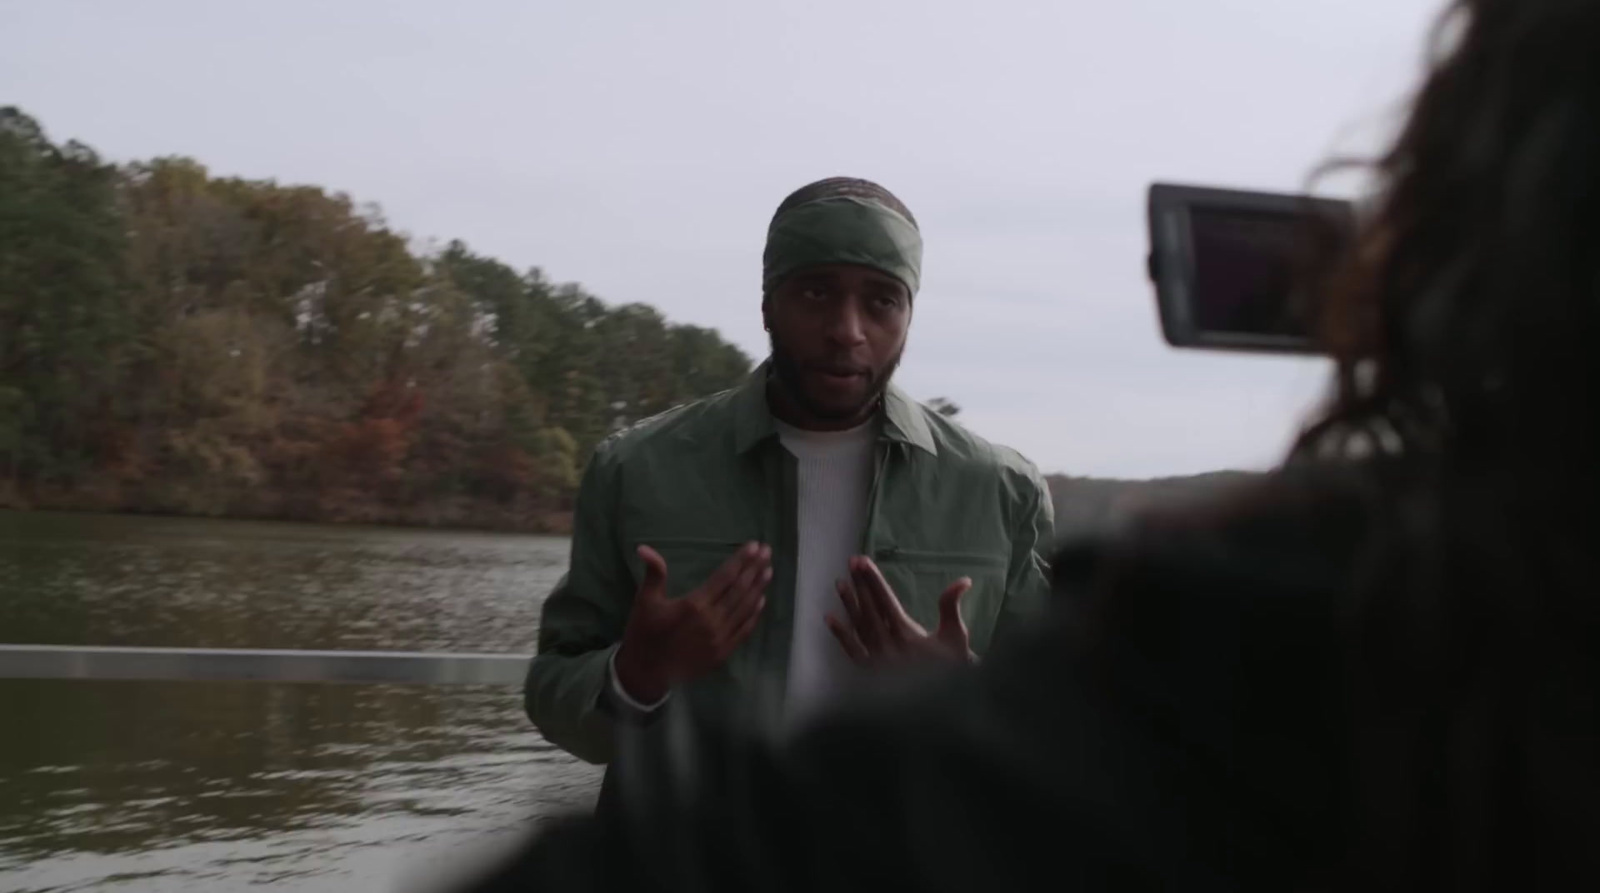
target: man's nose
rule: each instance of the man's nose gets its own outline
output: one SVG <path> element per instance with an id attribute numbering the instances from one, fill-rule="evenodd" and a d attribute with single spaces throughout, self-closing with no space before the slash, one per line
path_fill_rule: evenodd
<path id="1" fill-rule="evenodd" d="M 841 301 L 833 318 L 829 333 L 832 339 L 844 346 L 856 346 L 864 343 L 866 339 L 862 316 L 855 300 L 848 299 Z"/>

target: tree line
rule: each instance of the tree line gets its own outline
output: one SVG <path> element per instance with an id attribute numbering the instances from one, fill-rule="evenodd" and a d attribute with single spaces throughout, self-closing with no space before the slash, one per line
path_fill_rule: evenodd
<path id="1" fill-rule="evenodd" d="M 37 121 L 16 108 L 0 108 L 0 506 L 480 526 L 549 531 L 563 527 L 583 461 L 598 440 L 623 425 L 736 384 L 752 367 L 751 359 L 710 329 L 672 323 L 645 304 L 608 305 L 576 285 L 553 282 L 537 269 L 520 272 L 455 240 L 441 250 L 419 252 L 375 208 L 320 188 L 214 176 L 199 162 L 181 156 L 113 165 L 79 142 L 52 143 Z"/>

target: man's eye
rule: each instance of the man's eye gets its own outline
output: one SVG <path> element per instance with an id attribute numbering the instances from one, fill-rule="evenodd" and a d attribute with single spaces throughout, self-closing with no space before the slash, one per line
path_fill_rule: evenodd
<path id="1" fill-rule="evenodd" d="M 825 293 L 820 289 L 812 287 L 802 289 L 801 294 L 802 298 L 808 301 L 817 301 L 821 300 L 825 297 Z"/>

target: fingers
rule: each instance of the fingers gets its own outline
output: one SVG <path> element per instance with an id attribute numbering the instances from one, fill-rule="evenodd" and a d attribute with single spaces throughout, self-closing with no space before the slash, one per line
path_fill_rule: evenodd
<path id="1" fill-rule="evenodd" d="M 968 632 L 960 611 L 960 600 L 973 586 L 971 578 L 961 578 L 946 589 L 941 595 L 939 601 L 939 625 L 935 636 L 948 644 L 959 645 L 964 649 L 968 641 Z"/>
<path id="2" fill-rule="evenodd" d="M 885 621 L 874 608 L 871 602 L 862 596 L 854 582 L 848 577 L 837 582 L 837 590 L 842 604 L 844 605 L 852 627 L 867 650 L 874 653 L 881 651 L 886 647 L 888 634 Z"/>
<path id="3" fill-rule="evenodd" d="M 940 625 L 958 625 L 963 622 L 959 610 L 960 600 L 972 587 L 972 581 L 968 578 L 961 578 L 950 585 L 941 595 L 939 601 Z"/>
<path id="4" fill-rule="evenodd" d="M 846 654 L 854 661 L 859 664 L 866 664 L 870 659 L 870 653 L 853 627 L 846 621 L 833 614 L 827 614 L 824 621 L 840 643 Z"/>
<path id="5" fill-rule="evenodd" d="M 765 605 L 765 590 L 772 577 L 772 569 L 768 566 L 750 585 L 743 597 L 727 600 L 718 605 L 723 617 L 722 627 L 737 637 L 737 631 L 759 616 Z"/>
<path id="6" fill-rule="evenodd" d="M 753 609 L 748 612 L 748 616 L 735 628 L 727 641 L 724 658 L 747 639 L 752 634 L 758 623 L 765 604 L 765 598 L 763 594 L 753 601 Z"/>
<path id="7" fill-rule="evenodd" d="M 869 602 L 887 620 L 907 617 L 897 597 L 880 570 L 872 560 L 864 556 L 859 556 L 851 560 L 850 567 L 858 589 Z"/>
<path id="8" fill-rule="evenodd" d="M 723 596 L 726 592 L 747 568 L 750 562 L 757 559 L 766 548 L 757 543 L 750 542 L 741 547 L 711 574 L 700 589 L 709 600 L 716 600 Z"/>
<path id="9" fill-rule="evenodd" d="M 709 605 L 728 611 L 735 611 L 739 603 L 764 590 L 771 577 L 771 550 L 769 546 L 752 543 L 740 550 L 729 562 L 735 570 L 734 575 L 719 592 L 708 585 L 705 596 Z"/>
<path id="10" fill-rule="evenodd" d="M 765 592 L 773 577 L 770 546 L 750 542 L 722 566 L 732 571 L 732 576 L 724 582 L 720 590 L 708 586 L 701 592 L 702 608 L 715 640 L 720 643 L 715 647 L 720 659 L 726 659 L 755 629 L 766 604 Z"/>
<path id="11" fill-rule="evenodd" d="M 769 566 L 757 579 L 756 588 L 744 598 L 716 607 L 708 607 L 704 609 L 711 617 L 714 628 L 720 628 L 720 634 L 715 634 L 714 645 L 715 660 L 718 664 L 726 660 L 755 631 L 766 604 L 764 589 L 770 581 L 772 573 Z M 722 609 L 731 606 L 731 611 Z"/>
<path id="12" fill-rule="evenodd" d="M 861 600 L 864 612 L 875 617 L 885 642 L 901 642 L 913 632 L 923 632 L 906 613 L 881 571 L 870 558 L 859 556 L 850 561 L 851 575 L 858 596 Z"/>
<path id="13" fill-rule="evenodd" d="M 657 600 L 665 598 L 667 574 L 667 567 L 664 558 L 650 546 L 640 545 L 636 551 L 644 566 L 644 578 L 639 588 L 637 597 L 641 599 Z"/>

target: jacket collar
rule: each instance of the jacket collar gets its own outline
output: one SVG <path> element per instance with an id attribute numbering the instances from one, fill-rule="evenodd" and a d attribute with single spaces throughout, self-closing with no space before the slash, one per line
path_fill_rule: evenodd
<path id="1" fill-rule="evenodd" d="M 777 428 L 767 401 L 767 384 L 771 365 L 770 360 L 761 362 L 733 395 L 736 453 L 742 455 L 769 438 L 776 436 Z M 909 445 L 923 450 L 932 455 L 938 455 L 936 442 L 921 407 L 891 381 L 884 392 L 880 413 L 884 422 L 880 439 Z"/>

